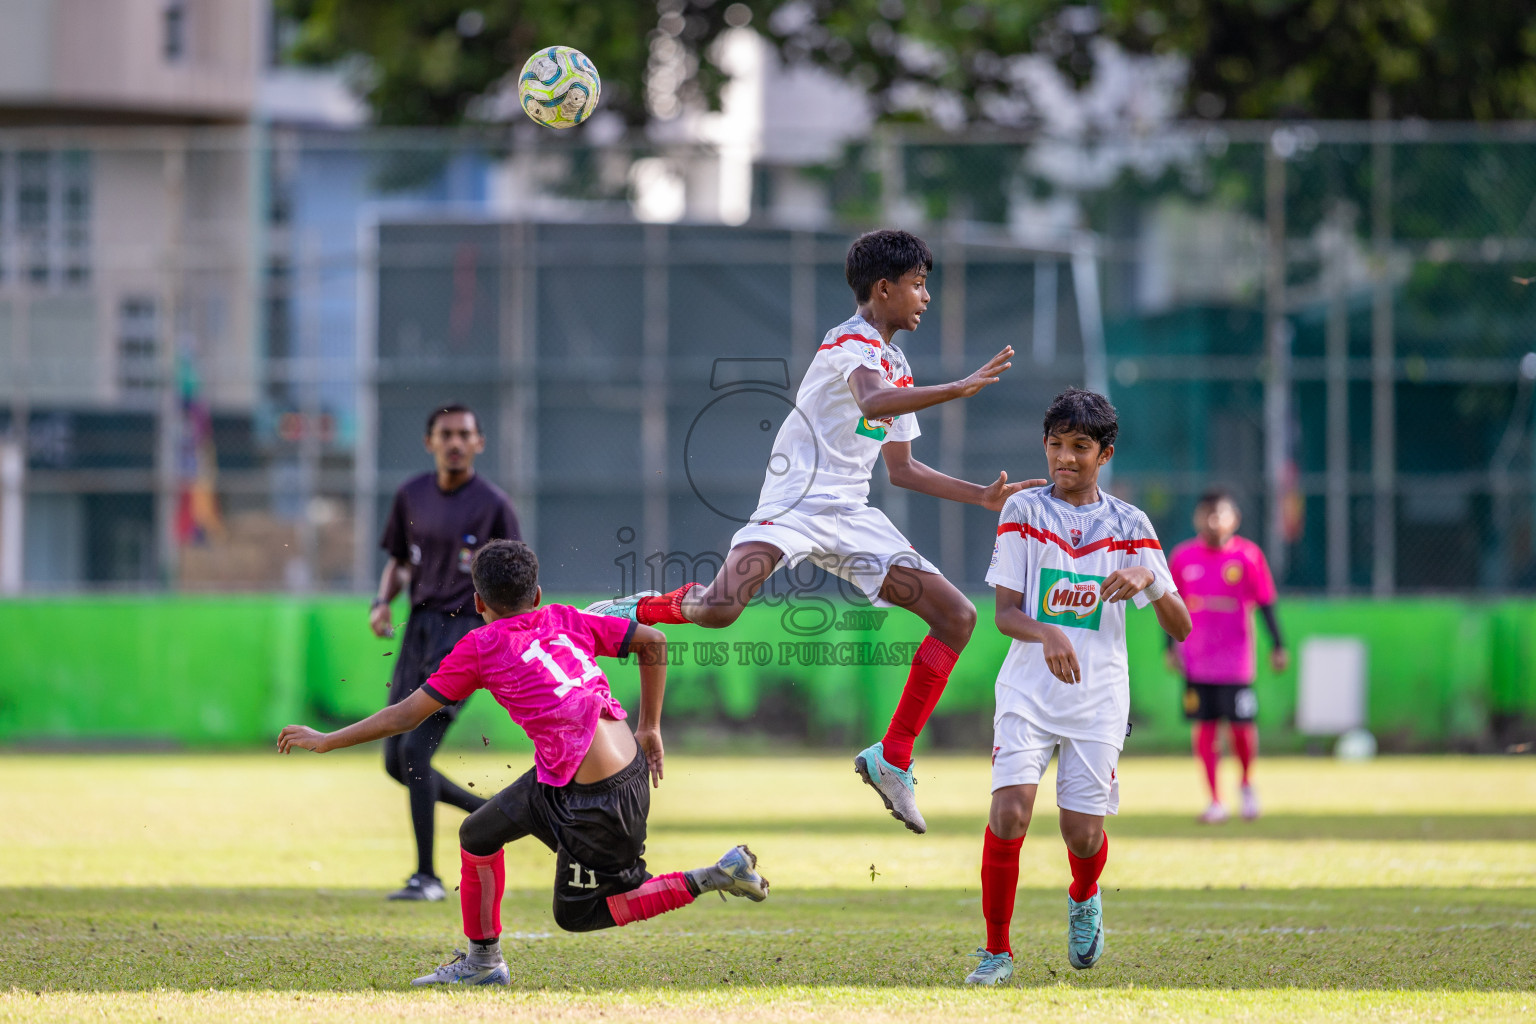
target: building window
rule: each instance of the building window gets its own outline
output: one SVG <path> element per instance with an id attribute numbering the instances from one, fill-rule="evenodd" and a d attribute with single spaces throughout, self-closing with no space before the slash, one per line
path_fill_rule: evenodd
<path id="1" fill-rule="evenodd" d="M 16 229 L 19 272 L 34 284 L 47 284 L 50 270 L 49 247 L 50 177 L 49 172 L 50 152 L 24 151 L 16 154 L 15 166 L 16 188 Z"/>
<path id="2" fill-rule="evenodd" d="M 121 392 L 125 395 L 152 393 L 156 388 L 159 375 L 157 305 L 154 297 L 130 296 L 122 300 L 119 307 L 118 326 L 118 381 Z"/>
<path id="3" fill-rule="evenodd" d="M 41 288 L 87 285 L 91 276 L 91 248 L 92 187 L 90 154 L 83 151 L 20 150 L 0 153 L 0 280 Z"/>
<path id="4" fill-rule="evenodd" d="M 59 215 L 59 228 L 61 247 L 59 267 L 65 282 L 72 285 L 85 285 L 90 279 L 89 234 L 91 211 L 91 195 L 88 154 L 80 151 L 69 151 L 58 154 L 61 207 Z"/>
<path id="5" fill-rule="evenodd" d="M 185 59 L 187 47 L 186 20 L 186 9 L 184 0 L 168 0 L 163 7 L 163 58 L 168 63 L 178 63 Z"/>

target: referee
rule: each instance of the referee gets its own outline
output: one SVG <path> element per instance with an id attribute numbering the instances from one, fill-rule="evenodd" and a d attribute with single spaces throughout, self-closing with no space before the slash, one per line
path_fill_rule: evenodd
<path id="1" fill-rule="evenodd" d="M 520 540 L 517 518 L 506 494 L 474 473 L 474 460 L 486 443 L 473 410 L 454 403 L 435 409 L 427 419 L 425 446 L 435 461 L 435 471 L 415 476 L 397 489 L 380 545 L 390 555 L 370 609 L 370 627 L 381 639 L 394 636 L 389 603 L 400 591 L 409 587 L 411 608 L 390 689 L 389 704 L 399 703 L 421 686 L 460 639 L 484 622 L 475 614 L 470 566 L 476 549 L 492 539 Z M 472 813 L 486 801 L 455 784 L 431 766 L 432 757 L 458 713 L 460 705 L 446 705 L 413 731 L 384 740 L 385 771 L 408 789 L 410 814 L 417 850 L 417 870 L 391 900 L 441 901 L 445 894 L 434 865 L 435 806 L 438 800 Z"/>

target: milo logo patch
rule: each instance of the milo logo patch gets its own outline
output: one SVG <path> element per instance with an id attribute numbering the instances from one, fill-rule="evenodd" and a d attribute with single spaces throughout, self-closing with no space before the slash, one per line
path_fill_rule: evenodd
<path id="1" fill-rule="evenodd" d="M 884 441 L 888 432 L 888 426 L 893 423 L 895 418 L 873 422 L 866 418 L 861 417 L 855 429 L 856 434 L 868 437 L 878 441 Z"/>
<path id="2" fill-rule="evenodd" d="M 1056 625 L 1098 630 L 1102 611 L 1101 588 L 1103 577 L 1083 575 L 1055 569 L 1041 568 L 1039 620 Z"/>

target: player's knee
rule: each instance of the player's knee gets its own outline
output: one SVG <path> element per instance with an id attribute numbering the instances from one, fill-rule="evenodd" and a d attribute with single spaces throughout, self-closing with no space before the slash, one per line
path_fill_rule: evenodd
<path id="1" fill-rule="evenodd" d="M 407 783 L 398 746 L 394 746 L 386 749 L 384 757 L 384 765 L 386 772 L 393 780 L 402 784 Z"/>
<path id="2" fill-rule="evenodd" d="M 1027 833 L 1031 820 L 1030 809 L 1017 805 L 995 808 L 988 823 L 993 833 L 999 838 L 1010 839 L 1021 837 Z"/>
<path id="3" fill-rule="evenodd" d="M 943 627 L 946 634 L 961 647 L 967 643 L 973 632 L 977 621 L 977 613 L 974 604 L 962 595 L 957 595 L 955 600 L 946 608 Z"/>
<path id="4" fill-rule="evenodd" d="M 989 827 L 995 836 L 1004 839 L 1014 839 L 1026 835 L 1032 819 L 1032 805 L 1022 795 L 1001 791 L 995 796 L 989 816 Z"/>
<path id="5" fill-rule="evenodd" d="M 498 838 L 490 834 L 482 820 L 477 820 L 476 815 L 472 814 L 463 819 L 458 832 L 459 843 L 462 849 L 473 856 L 484 857 L 493 855 L 502 845 Z"/>
<path id="6" fill-rule="evenodd" d="M 611 927 L 615 923 L 607 907 L 605 899 L 574 901 L 555 899 L 553 906 L 553 917 L 558 927 L 567 932 L 585 932 Z"/>
<path id="7" fill-rule="evenodd" d="M 1073 854 L 1081 858 L 1091 857 L 1097 852 L 1102 842 L 1102 825 L 1096 821 L 1087 822 L 1079 821 L 1070 822 L 1062 821 L 1062 834 L 1066 845 Z"/>
<path id="8" fill-rule="evenodd" d="M 430 763 L 438 744 L 436 738 L 428 736 L 422 730 L 414 730 L 403 735 L 400 743 L 398 761 L 402 776 L 424 777 L 430 768 Z"/>

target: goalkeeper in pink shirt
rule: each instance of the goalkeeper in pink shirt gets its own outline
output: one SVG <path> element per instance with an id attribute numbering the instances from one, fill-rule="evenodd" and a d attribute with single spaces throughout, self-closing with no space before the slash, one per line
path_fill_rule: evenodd
<path id="1" fill-rule="evenodd" d="M 1229 820 L 1218 790 L 1219 725 L 1227 721 L 1231 747 L 1242 767 L 1241 812 L 1245 821 L 1259 817 L 1259 805 L 1250 777 L 1257 750 L 1253 608 L 1260 610 L 1271 639 L 1270 666 L 1277 674 L 1287 667 L 1288 659 L 1275 614 L 1276 589 L 1266 558 L 1258 545 L 1236 534 L 1242 518 L 1234 498 L 1222 489 L 1205 493 L 1197 504 L 1193 521 L 1198 536 L 1176 547 L 1169 561 L 1171 574 L 1188 607 L 1194 627 L 1183 643 L 1170 642 L 1170 666 L 1185 677 L 1184 712 L 1193 724 L 1192 746 L 1204 769 L 1211 804 L 1198 820 L 1213 825 Z"/>

